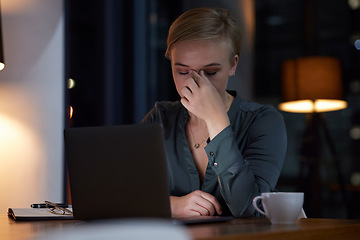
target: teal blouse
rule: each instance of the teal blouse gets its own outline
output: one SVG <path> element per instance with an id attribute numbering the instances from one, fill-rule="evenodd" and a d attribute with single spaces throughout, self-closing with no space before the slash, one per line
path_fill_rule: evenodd
<path id="1" fill-rule="evenodd" d="M 243 100 L 234 92 L 230 92 L 235 98 L 228 112 L 230 125 L 208 142 L 205 148 L 209 161 L 206 171 L 204 180 L 201 185 L 198 173 L 192 157 L 185 133 L 185 126 L 189 117 L 188 112 L 179 101 L 173 102 L 157 102 L 154 107 L 143 119 L 142 123 L 159 123 L 163 126 L 168 169 L 169 191 L 171 196 L 182 196 L 199 189 L 215 196 L 222 206 L 223 215 L 231 215 L 235 217 L 247 217 L 256 215 L 252 203 L 253 198 L 264 192 L 268 192 L 274 190 L 282 168 L 287 146 L 287 139 L 285 125 L 281 114 L 273 106 L 260 104 Z"/>

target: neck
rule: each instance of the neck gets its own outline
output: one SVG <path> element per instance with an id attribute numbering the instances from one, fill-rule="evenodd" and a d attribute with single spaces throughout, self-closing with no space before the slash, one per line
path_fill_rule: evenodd
<path id="1" fill-rule="evenodd" d="M 233 96 L 225 91 L 225 94 L 223 98 L 222 97 L 224 105 L 226 110 L 226 112 L 228 112 L 230 108 L 234 98 Z"/>

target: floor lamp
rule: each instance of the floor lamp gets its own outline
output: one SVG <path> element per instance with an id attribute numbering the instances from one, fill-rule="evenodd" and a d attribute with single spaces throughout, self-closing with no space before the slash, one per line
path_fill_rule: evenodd
<path id="1" fill-rule="evenodd" d="M 345 206 L 348 210 L 348 204 L 344 178 L 342 174 L 338 155 L 336 151 L 336 147 L 332 139 L 324 117 L 325 112 L 335 111 L 347 108 L 347 102 L 342 100 L 342 89 L 341 66 L 340 62 L 337 58 L 320 56 L 310 56 L 284 61 L 282 68 L 282 82 L 284 102 L 278 106 L 281 111 L 306 114 L 306 128 L 303 135 L 301 151 L 299 174 L 299 182 L 300 190 L 305 192 L 305 199 L 304 208 L 308 215 L 312 217 L 322 217 L 322 207 L 320 167 L 321 148 L 323 144 L 322 138 L 325 136 L 325 144 L 329 149 L 335 165 L 338 181 Z"/>

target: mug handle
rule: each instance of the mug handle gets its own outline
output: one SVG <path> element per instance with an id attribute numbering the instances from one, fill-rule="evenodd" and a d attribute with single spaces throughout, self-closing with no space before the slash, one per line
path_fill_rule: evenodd
<path id="1" fill-rule="evenodd" d="M 257 205 L 257 201 L 265 199 L 261 196 L 258 196 L 253 199 L 253 203 L 252 203 L 254 208 L 256 208 L 254 209 L 265 216 L 267 216 L 264 211 L 261 210 Z"/>

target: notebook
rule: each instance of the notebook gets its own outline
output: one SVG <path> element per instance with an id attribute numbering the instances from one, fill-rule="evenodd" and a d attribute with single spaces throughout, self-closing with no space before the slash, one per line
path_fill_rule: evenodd
<path id="1" fill-rule="evenodd" d="M 81 220 L 90 220 L 114 218 L 160 218 L 171 219 L 171 214 L 167 179 L 166 158 L 164 147 L 162 126 L 155 124 L 135 124 L 130 125 L 72 128 L 68 128 L 64 130 L 66 160 L 68 169 L 71 195 L 74 218 Z M 179 222 L 187 224 L 208 221 L 221 221 L 226 220 L 230 218 L 213 217 L 215 218 L 199 218 L 183 219 Z"/>

